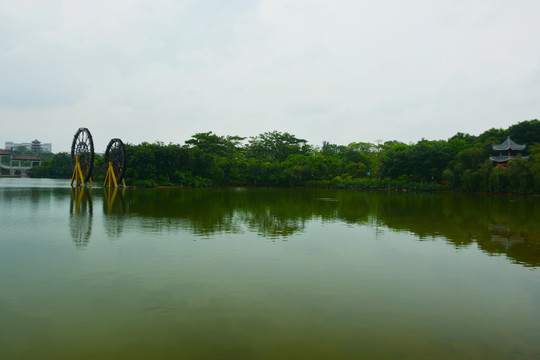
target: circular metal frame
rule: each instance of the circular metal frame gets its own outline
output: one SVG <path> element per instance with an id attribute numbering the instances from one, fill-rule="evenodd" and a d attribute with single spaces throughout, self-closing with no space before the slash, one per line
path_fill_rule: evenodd
<path id="1" fill-rule="evenodd" d="M 85 182 L 89 181 L 91 177 L 94 165 L 94 145 L 91 133 L 87 128 L 79 128 L 75 134 L 73 140 L 71 150 L 71 162 L 72 172 L 75 168 L 76 160 L 76 156 L 79 156 L 80 165 L 83 173 Z"/>
<path id="2" fill-rule="evenodd" d="M 109 162 L 112 162 L 113 171 L 117 182 L 121 182 L 124 177 L 125 172 L 126 168 L 126 152 L 124 144 L 121 139 L 115 138 L 110 140 L 109 144 L 107 146 L 104 159 L 105 171 L 108 171 Z"/>

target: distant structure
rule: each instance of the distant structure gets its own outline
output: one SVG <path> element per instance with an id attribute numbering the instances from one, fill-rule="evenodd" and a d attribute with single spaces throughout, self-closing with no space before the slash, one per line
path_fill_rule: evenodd
<path id="1" fill-rule="evenodd" d="M 31 150 L 36 152 L 40 152 L 43 151 L 42 146 L 40 141 L 36 139 L 37 140 L 32 141 L 31 146 Z"/>
<path id="2" fill-rule="evenodd" d="M 15 149 L 18 147 L 24 147 L 28 150 L 39 152 L 52 152 L 52 144 L 50 143 L 42 143 L 38 140 L 36 139 L 36 140 L 30 142 L 14 143 L 16 142 L 6 141 L 5 144 L 5 149 L 11 149 L 11 148 Z"/>
<path id="3" fill-rule="evenodd" d="M 27 176 L 33 166 L 41 165 L 41 155 L 19 155 L 13 154 L 12 149 L 0 150 L 0 176 L 8 175 L 9 176 Z M 7 156 L 7 164 L 5 159 Z"/>
<path id="4" fill-rule="evenodd" d="M 509 160 L 520 157 L 524 159 L 528 159 L 528 156 L 521 156 L 521 152 L 526 149 L 526 145 L 521 145 L 513 142 L 509 136 L 503 143 L 496 145 L 492 145 L 492 149 L 498 153 L 498 155 L 489 157 L 497 166 L 503 167 L 507 166 Z"/>

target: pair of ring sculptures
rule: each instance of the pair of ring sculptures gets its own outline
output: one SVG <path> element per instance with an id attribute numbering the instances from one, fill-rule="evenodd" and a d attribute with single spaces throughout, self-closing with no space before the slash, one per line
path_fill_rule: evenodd
<path id="1" fill-rule="evenodd" d="M 71 165 L 73 173 L 71 181 L 71 185 L 81 186 L 92 185 L 92 181 L 91 177 L 94 165 L 94 146 L 92 136 L 90 132 L 87 128 L 79 128 L 74 136 L 71 149 Z M 124 176 L 126 168 L 126 153 L 124 144 L 120 138 L 115 138 L 110 140 L 105 153 L 104 161 L 106 169 L 106 174 L 104 186 L 111 186 L 118 187 L 119 184 L 125 187 Z"/>

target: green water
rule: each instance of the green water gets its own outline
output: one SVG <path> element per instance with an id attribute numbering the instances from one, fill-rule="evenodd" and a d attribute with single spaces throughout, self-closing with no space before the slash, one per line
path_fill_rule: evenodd
<path id="1" fill-rule="evenodd" d="M 0 179 L 0 359 L 482 359 L 540 359 L 540 198 L 444 194 L 367 192 L 330 190 L 220 188 L 216 189 L 129 189 L 108 192 L 97 186 L 90 191 L 73 192 L 66 180 Z"/>

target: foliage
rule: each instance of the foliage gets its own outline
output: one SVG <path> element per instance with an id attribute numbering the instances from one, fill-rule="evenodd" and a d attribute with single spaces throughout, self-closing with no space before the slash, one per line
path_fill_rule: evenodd
<path id="1" fill-rule="evenodd" d="M 531 120 L 529 121 L 523 121 L 509 127 L 508 130 L 508 135 L 515 141 L 522 144 L 526 144 L 531 145 L 535 144 L 540 144 L 540 120 Z M 528 150 L 524 153 L 527 154 Z"/>
<path id="2" fill-rule="evenodd" d="M 71 155 L 65 152 L 61 152 L 46 160 L 42 161 L 42 165 L 33 167 L 31 173 L 33 177 L 42 178 L 40 177 L 53 178 L 71 178 L 72 174 L 71 163 Z"/>
<path id="3" fill-rule="evenodd" d="M 521 121 L 505 130 L 492 128 L 477 136 L 459 132 L 447 140 L 421 140 L 416 143 L 406 144 L 399 141 L 353 142 L 345 146 L 323 142 L 321 149 L 308 145 L 307 141 L 289 133 L 267 132 L 247 139 L 239 136 L 222 136 L 209 132 L 196 133 L 182 145 L 144 142 L 138 145 L 126 144 L 128 164 L 125 180 L 128 185 L 143 186 L 203 186 L 226 185 L 287 186 L 328 186 L 342 188 L 381 189 L 443 190 L 540 193 L 540 120 Z M 518 143 L 527 143 L 527 154 L 531 157 L 511 160 L 506 167 L 495 167 L 489 157 L 493 154 L 492 145 L 503 141 L 509 136 Z M 33 175 L 39 177 L 71 177 L 69 154 L 61 153 L 52 156 L 34 169 Z M 93 179 L 100 180 L 104 175 L 103 158 L 96 155 Z"/>
<path id="4" fill-rule="evenodd" d="M 281 162 L 286 160 L 291 155 L 301 154 L 302 155 L 309 155 L 311 148 L 304 139 L 299 139 L 292 135 L 286 132 L 284 133 L 274 131 L 263 133 L 256 137 L 251 137 L 246 148 L 246 154 L 248 158 L 256 158 L 272 162 Z"/>
<path id="5" fill-rule="evenodd" d="M 440 141 L 431 141 L 423 140 L 414 145 L 407 146 L 403 144 L 399 144 L 392 146 L 388 149 L 385 157 L 382 163 L 383 169 L 382 175 L 395 178 L 401 175 L 407 175 L 412 179 L 422 183 L 426 181 L 440 181 L 443 172 L 446 168 L 452 158 L 453 149 L 447 143 Z"/>

